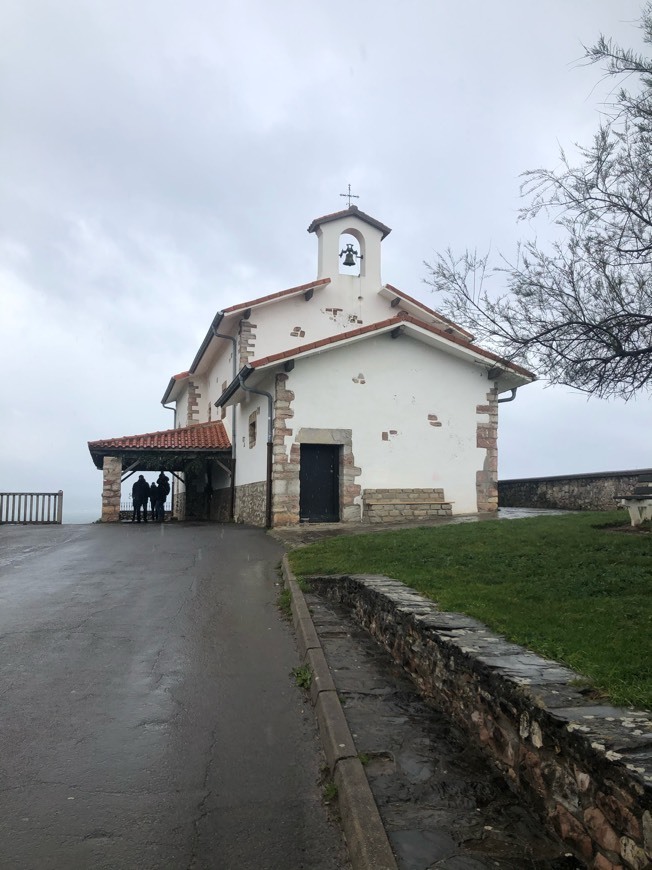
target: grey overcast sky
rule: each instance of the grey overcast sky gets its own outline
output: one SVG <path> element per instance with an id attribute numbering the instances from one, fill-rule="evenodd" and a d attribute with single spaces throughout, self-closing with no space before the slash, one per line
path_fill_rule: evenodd
<path id="1" fill-rule="evenodd" d="M 173 415 L 158 404 L 171 375 L 187 368 L 217 309 L 310 280 L 316 275 L 316 239 L 305 232 L 312 218 L 344 207 L 339 195 L 351 183 L 360 207 L 394 229 L 383 245 L 383 279 L 435 307 L 423 263 L 445 247 L 513 252 L 516 240 L 534 229 L 516 222 L 520 172 L 557 163 L 559 147 L 589 142 L 612 82 L 602 80 L 599 68 L 577 66 L 583 48 L 602 32 L 627 45 L 642 49 L 639 0 L 455 0 L 365 0 L 319 3 L 291 0 L 4 0 L 0 9 L 0 167 L 0 354 L 4 385 L 0 423 L 0 491 L 65 491 L 65 519 L 99 516 L 101 479 L 85 447 L 88 440 L 169 428 Z M 501 407 L 500 477 L 650 467 L 648 397 L 623 405 L 537 384 L 520 390 L 516 402 Z"/>

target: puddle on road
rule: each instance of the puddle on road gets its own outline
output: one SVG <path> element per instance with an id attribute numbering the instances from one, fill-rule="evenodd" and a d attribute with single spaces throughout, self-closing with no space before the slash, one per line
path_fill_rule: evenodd
<path id="1" fill-rule="evenodd" d="M 348 722 L 401 870 L 578 870 L 583 866 L 565 853 L 561 845 L 546 833 L 500 776 L 475 749 L 470 749 L 460 729 L 422 700 L 412 682 L 377 643 L 351 620 L 346 611 L 312 593 L 306 597 Z"/>

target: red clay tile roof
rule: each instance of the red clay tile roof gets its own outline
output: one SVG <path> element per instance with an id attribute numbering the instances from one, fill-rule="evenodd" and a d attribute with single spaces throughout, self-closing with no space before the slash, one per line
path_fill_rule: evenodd
<path id="1" fill-rule="evenodd" d="M 227 308 L 223 309 L 222 314 L 230 314 L 240 310 L 246 309 L 275 299 L 309 290 L 309 289 L 325 285 L 331 282 L 330 278 L 315 280 L 315 281 L 263 296 L 247 302 L 237 304 Z"/>
<path id="2" fill-rule="evenodd" d="M 529 378 L 536 379 L 534 374 L 514 363 L 505 360 L 495 354 L 443 330 L 416 318 L 406 312 L 399 312 L 397 315 L 386 320 L 327 337 L 320 340 L 296 347 L 280 353 L 270 355 L 253 361 L 249 361 L 248 366 L 253 369 L 286 359 L 293 358 L 307 351 L 324 347 L 359 336 L 371 333 L 393 326 L 399 326 L 403 323 L 410 323 L 444 339 L 449 342 L 498 363 L 508 369 Z"/>
<path id="3" fill-rule="evenodd" d="M 378 229 L 382 232 L 382 240 L 392 231 L 389 227 L 367 214 L 359 210 L 357 206 L 353 205 L 344 210 L 322 216 L 313 220 L 308 228 L 308 232 L 314 232 L 321 224 L 337 220 L 344 217 L 355 216 Z"/>
<path id="4" fill-rule="evenodd" d="M 130 451 L 136 450 L 173 451 L 190 451 L 203 450 L 210 451 L 230 449 L 231 445 L 222 421 L 213 421 L 208 423 L 195 424 L 185 427 L 117 438 L 103 439 L 88 442 L 89 451 L 107 450 Z"/>
<path id="5" fill-rule="evenodd" d="M 189 371 L 186 371 L 172 376 L 172 380 L 176 381 L 177 380 L 181 380 L 186 378 L 189 377 L 190 373 Z"/>
<path id="6" fill-rule="evenodd" d="M 471 341 L 473 338 L 472 334 L 460 326 L 437 311 L 428 307 L 423 303 L 400 290 L 390 284 L 386 284 L 385 287 L 396 294 L 400 298 L 418 307 L 427 313 L 448 324 L 462 334 L 468 336 Z"/>

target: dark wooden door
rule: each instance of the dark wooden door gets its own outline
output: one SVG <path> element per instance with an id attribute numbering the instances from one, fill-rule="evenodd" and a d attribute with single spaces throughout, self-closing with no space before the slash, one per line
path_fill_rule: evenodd
<path id="1" fill-rule="evenodd" d="M 324 445 L 302 444 L 300 448 L 300 519 L 304 522 L 339 522 L 339 445 Z"/>

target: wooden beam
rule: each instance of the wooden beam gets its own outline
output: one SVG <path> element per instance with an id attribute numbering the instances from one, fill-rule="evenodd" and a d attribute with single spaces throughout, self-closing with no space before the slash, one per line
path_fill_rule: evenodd
<path id="1" fill-rule="evenodd" d="M 179 476 L 176 471 L 169 471 L 170 474 L 174 477 L 181 483 L 185 485 L 185 483 L 184 479 Z"/>
<path id="2" fill-rule="evenodd" d="M 226 472 L 230 475 L 232 474 L 232 469 L 230 468 L 219 460 L 215 459 L 215 463 Z"/>
<path id="3" fill-rule="evenodd" d="M 304 294 L 304 299 L 306 302 L 311 300 L 310 299 L 313 297 L 314 293 L 314 288 L 309 288 Z"/>
<path id="4" fill-rule="evenodd" d="M 139 464 L 140 460 L 136 460 L 126 469 L 122 472 L 121 482 L 123 482 L 127 479 L 133 474 L 134 474 Z"/>
<path id="5" fill-rule="evenodd" d="M 285 372 L 290 372 L 294 369 L 295 363 L 294 359 L 292 359 L 285 362 L 283 367 Z"/>
<path id="6" fill-rule="evenodd" d="M 243 312 L 242 319 L 247 320 L 248 320 L 251 315 L 252 308 L 248 308 Z"/>
<path id="7" fill-rule="evenodd" d="M 402 335 L 404 331 L 404 327 L 402 325 L 395 327 L 390 333 L 392 339 L 395 339 Z"/>
<path id="8" fill-rule="evenodd" d="M 390 304 L 392 308 L 393 308 L 397 307 L 400 303 L 401 302 L 401 298 L 397 296 L 392 300 Z"/>

